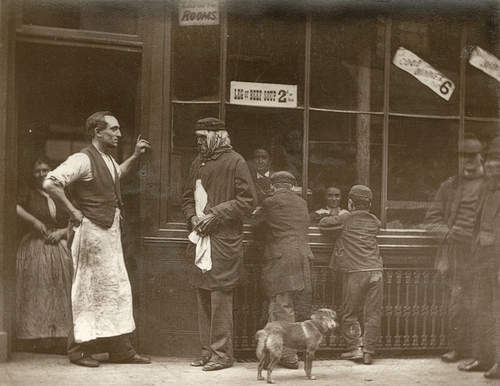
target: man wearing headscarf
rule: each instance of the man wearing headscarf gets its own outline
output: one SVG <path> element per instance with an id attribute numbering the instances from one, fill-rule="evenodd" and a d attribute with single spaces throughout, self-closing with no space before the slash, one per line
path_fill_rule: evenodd
<path id="1" fill-rule="evenodd" d="M 460 144 L 458 151 L 462 166 L 461 173 L 445 181 L 440 187 L 436 194 L 433 202 L 427 212 L 425 221 L 426 227 L 436 238 L 440 244 L 437 251 L 435 267 L 442 276 L 449 297 L 448 312 L 448 340 L 451 350 L 443 355 L 441 359 L 446 362 L 455 362 L 469 354 L 470 348 L 472 309 L 472 261 L 473 229 L 476 215 L 475 208 L 480 187 L 484 180 L 481 154 L 482 146 L 473 133 L 465 133 L 465 138 Z"/>
<path id="2" fill-rule="evenodd" d="M 191 267 L 189 282 L 196 288 L 198 303 L 198 320 L 201 345 L 201 357 L 191 362 L 191 366 L 200 366 L 206 371 L 218 370 L 231 367 L 234 361 L 232 344 L 233 328 L 233 294 L 236 287 L 246 282 L 246 275 L 243 264 L 243 216 L 251 213 L 256 205 L 257 199 L 251 175 L 244 158 L 233 150 L 223 121 L 211 117 L 198 120 L 196 124 L 197 141 L 199 154 L 191 165 L 184 193 L 182 206 L 185 219 L 191 233 L 187 253 L 193 263 Z"/>

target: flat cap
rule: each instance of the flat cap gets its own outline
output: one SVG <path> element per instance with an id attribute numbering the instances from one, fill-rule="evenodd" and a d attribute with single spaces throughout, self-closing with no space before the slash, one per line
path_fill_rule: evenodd
<path id="1" fill-rule="evenodd" d="M 491 142 L 486 152 L 486 154 L 500 154 L 500 136 L 496 136 Z"/>
<path id="2" fill-rule="evenodd" d="M 225 123 L 219 119 L 217 118 L 212 117 L 209 117 L 198 120 L 196 123 L 196 130 L 205 130 L 212 131 L 225 130 Z"/>
<path id="3" fill-rule="evenodd" d="M 481 143 L 476 137 L 473 133 L 466 132 L 468 133 L 465 133 L 464 139 L 459 145 L 458 149 L 458 153 L 465 154 L 477 154 L 482 152 L 483 148 L 483 147 Z"/>
<path id="4" fill-rule="evenodd" d="M 286 171 L 277 171 L 270 176 L 271 183 L 275 184 L 276 183 L 289 183 L 293 185 L 297 184 L 296 183 L 296 178 L 290 173 Z"/>
<path id="5" fill-rule="evenodd" d="M 364 185 L 355 185 L 350 189 L 349 196 L 354 196 L 358 198 L 361 198 L 370 200 L 374 197 L 373 196 L 371 189 Z"/>

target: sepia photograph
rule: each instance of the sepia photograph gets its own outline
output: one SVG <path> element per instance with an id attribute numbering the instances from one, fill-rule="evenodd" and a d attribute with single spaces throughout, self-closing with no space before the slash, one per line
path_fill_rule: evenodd
<path id="1" fill-rule="evenodd" d="M 260 384 L 305 385 L 314 380 L 322 385 L 493 385 L 500 377 L 500 1 L 489 0 L 0 0 L 0 269 L 0 385 L 249 385 Z"/>

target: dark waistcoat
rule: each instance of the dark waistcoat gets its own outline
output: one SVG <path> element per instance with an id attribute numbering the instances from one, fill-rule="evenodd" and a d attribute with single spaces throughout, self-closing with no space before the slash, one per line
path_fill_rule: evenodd
<path id="1" fill-rule="evenodd" d="M 121 193 L 120 183 L 117 171 L 115 171 L 115 181 L 114 181 L 106 164 L 101 155 L 95 147 L 92 145 L 80 151 L 90 158 L 92 173 L 92 179 L 88 181 L 76 181 L 70 185 L 70 193 L 74 201 L 75 206 L 82 212 L 84 216 L 93 222 L 105 228 L 110 228 L 113 224 L 116 207 L 123 208 Z"/>

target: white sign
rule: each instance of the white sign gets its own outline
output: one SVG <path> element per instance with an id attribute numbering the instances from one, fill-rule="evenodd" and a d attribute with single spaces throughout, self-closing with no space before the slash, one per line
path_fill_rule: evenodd
<path id="1" fill-rule="evenodd" d="M 220 25 L 219 0 L 179 0 L 179 26 Z"/>
<path id="2" fill-rule="evenodd" d="M 230 100 L 231 104 L 255 106 L 272 107 L 293 108 L 297 107 L 297 85 L 270 84 L 266 83 L 256 83 L 232 81 L 231 84 L 231 91 Z"/>
<path id="3" fill-rule="evenodd" d="M 484 50 L 477 46 L 472 52 L 469 59 L 469 63 L 475 67 L 481 70 L 498 81 L 500 81 L 500 61 L 497 57 L 485 50 Z"/>
<path id="4" fill-rule="evenodd" d="M 393 64 L 412 75 L 440 96 L 446 100 L 449 100 L 455 88 L 455 86 L 451 80 L 447 78 L 440 72 L 434 68 L 429 64 L 410 51 L 402 47 L 399 47 L 393 59 Z"/>

